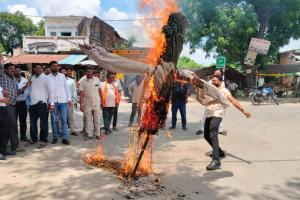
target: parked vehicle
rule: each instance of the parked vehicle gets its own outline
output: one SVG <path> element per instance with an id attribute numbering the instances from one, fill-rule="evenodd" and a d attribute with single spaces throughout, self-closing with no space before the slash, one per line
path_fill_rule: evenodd
<path id="1" fill-rule="evenodd" d="M 250 92 L 249 96 L 252 104 L 255 105 L 260 105 L 261 103 L 274 101 L 277 105 L 279 105 L 278 100 L 276 95 L 271 87 L 263 87 L 258 89 L 256 88 L 251 91 Z"/>

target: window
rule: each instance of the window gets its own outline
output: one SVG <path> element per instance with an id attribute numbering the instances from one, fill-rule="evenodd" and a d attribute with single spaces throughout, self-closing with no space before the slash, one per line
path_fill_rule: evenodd
<path id="1" fill-rule="evenodd" d="M 61 32 L 61 36 L 71 36 L 71 32 Z"/>
<path id="2" fill-rule="evenodd" d="M 56 36 L 56 32 L 50 32 L 50 36 Z"/>

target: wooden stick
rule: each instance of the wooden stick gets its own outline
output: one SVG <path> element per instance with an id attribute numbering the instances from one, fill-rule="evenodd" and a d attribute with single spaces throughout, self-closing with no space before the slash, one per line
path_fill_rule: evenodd
<path id="1" fill-rule="evenodd" d="M 144 152 L 148 145 L 150 137 L 151 132 L 149 132 L 148 131 L 147 136 L 142 149 L 140 153 L 139 157 L 136 164 L 130 177 L 128 178 L 133 177 L 131 178 L 136 178 L 136 172 L 139 166 L 141 160 L 143 156 Z"/>

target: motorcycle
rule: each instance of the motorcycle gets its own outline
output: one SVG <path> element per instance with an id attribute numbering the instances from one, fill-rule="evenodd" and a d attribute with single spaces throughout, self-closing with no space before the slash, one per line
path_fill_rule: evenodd
<path id="1" fill-rule="evenodd" d="M 274 101 L 278 106 L 279 104 L 279 103 L 276 95 L 271 87 L 263 87 L 259 89 L 256 89 L 258 88 L 252 90 L 249 95 L 251 103 L 254 105 L 260 105 L 261 103 Z"/>

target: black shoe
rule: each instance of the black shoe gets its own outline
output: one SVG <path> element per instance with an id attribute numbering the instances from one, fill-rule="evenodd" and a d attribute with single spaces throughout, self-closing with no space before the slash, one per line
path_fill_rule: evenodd
<path id="1" fill-rule="evenodd" d="M 201 130 L 199 130 L 194 134 L 199 135 L 203 134 L 203 131 Z"/>
<path id="2" fill-rule="evenodd" d="M 74 136 L 78 136 L 78 133 L 74 132 L 69 133 Z"/>
<path id="3" fill-rule="evenodd" d="M 209 171 L 220 169 L 221 163 L 220 161 L 216 160 L 212 160 L 210 164 L 205 168 Z"/>
<path id="4" fill-rule="evenodd" d="M 219 157 L 221 158 L 225 158 L 226 156 L 225 152 L 223 151 L 219 153 Z M 213 157 L 212 153 L 208 156 Z"/>
<path id="5" fill-rule="evenodd" d="M 70 145 L 70 143 L 67 139 L 63 139 L 62 142 L 62 144 L 69 145 Z"/>
<path id="6" fill-rule="evenodd" d="M 47 146 L 47 143 L 43 142 L 41 142 L 37 147 L 37 149 L 41 149 Z"/>
<path id="7" fill-rule="evenodd" d="M 223 131 L 221 132 L 218 133 L 225 136 L 227 136 L 227 131 Z"/>
<path id="8" fill-rule="evenodd" d="M 25 148 L 21 147 L 19 147 L 14 151 L 19 152 L 25 152 L 26 151 Z"/>
<path id="9" fill-rule="evenodd" d="M 113 127 L 112 131 L 113 130 L 114 131 L 118 131 L 118 128 L 117 127 Z"/>
<path id="10" fill-rule="evenodd" d="M 53 139 L 52 142 L 52 144 L 54 144 L 58 143 L 58 139 Z"/>
<path id="11" fill-rule="evenodd" d="M 28 142 L 32 141 L 28 138 L 26 137 L 24 138 L 20 138 L 20 141 L 24 142 Z"/>
<path id="12" fill-rule="evenodd" d="M 169 127 L 169 130 L 173 130 L 177 128 L 174 127 Z"/>
<path id="13" fill-rule="evenodd" d="M 6 156 L 4 154 L 0 154 L 0 160 L 6 160 Z"/>
<path id="14" fill-rule="evenodd" d="M 92 137 L 86 136 L 84 138 L 85 141 L 92 140 Z"/>
<path id="15" fill-rule="evenodd" d="M 101 140 L 100 136 L 98 136 L 94 137 L 98 140 Z"/>
<path id="16" fill-rule="evenodd" d="M 16 151 L 14 150 L 10 151 L 7 151 L 5 154 L 5 155 L 10 156 L 16 155 Z"/>
<path id="17" fill-rule="evenodd" d="M 181 129 L 185 130 L 183 131 L 185 131 L 189 130 L 185 127 Z"/>

